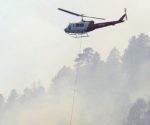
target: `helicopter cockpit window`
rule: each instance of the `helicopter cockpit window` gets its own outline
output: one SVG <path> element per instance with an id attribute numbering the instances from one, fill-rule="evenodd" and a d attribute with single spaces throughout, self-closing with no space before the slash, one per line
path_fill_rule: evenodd
<path id="1" fill-rule="evenodd" d="M 82 23 L 80 24 L 76 24 L 76 27 L 84 27 L 84 24 Z"/>
<path id="2" fill-rule="evenodd" d="M 68 29 L 71 30 L 71 25 L 70 26 L 69 24 Z"/>
<path id="3" fill-rule="evenodd" d="M 76 23 L 76 27 L 79 27 L 81 25 L 77 24 Z"/>
<path id="4" fill-rule="evenodd" d="M 80 27 L 84 27 L 84 26 L 83 22 L 81 25 L 80 23 Z"/>

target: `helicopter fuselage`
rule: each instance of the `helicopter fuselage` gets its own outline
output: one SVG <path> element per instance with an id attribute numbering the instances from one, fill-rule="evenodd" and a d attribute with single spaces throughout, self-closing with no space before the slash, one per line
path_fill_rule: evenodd
<path id="1" fill-rule="evenodd" d="M 124 14 L 119 20 L 115 21 L 106 22 L 98 23 L 94 23 L 94 21 L 84 21 L 82 20 L 81 22 L 77 23 L 71 23 L 68 25 L 69 26 L 65 28 L 64 31 L 69 34 L 84 34 L 99 28 L 107 27 L 108 26 L 112 26 L 116 24 L 124 22 L 124 20 L 123 20 L 125 16 Z"/>
<path id="2" fill-rule="evenodd" d="M 94 24 L 94 21 L 80 21 L 82 22 L 75 23 L 71 23 L 67 26 L 69 27 L 67 27 L 63 30 L 67 33 L 77 33 L 75 34 L 86 33 L 88 31 L 89 25 Z"/>

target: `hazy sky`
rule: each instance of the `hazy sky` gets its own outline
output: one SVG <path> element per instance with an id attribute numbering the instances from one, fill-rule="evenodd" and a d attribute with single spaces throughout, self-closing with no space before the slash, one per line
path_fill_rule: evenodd
<path id="1" fill-rule="evenodd" d="M 117 25 L 114 27 L 109 27 L 102 29 L 94 30 L 96 31 L 89 33 L 90 37 L 83 40 L 83 48 L 87 47 L 91 47 L 100 53 L 103 59 L 105 59 L 111 50 L 112 48 L 116 47 L 122 53 L 127 46 L 129 38 L 133 35 L 137 35 L 140 33 L 148 33 L 150 24 L 149 25 L 150 19 L 150 1 L 148 0 L 73 0 L 75 1 L 67 0 L 7 0 L 3 1 L 0 1 L 0 93 L 8 94 L 11 89 L 15 88 L 20 91 L 24 88 L 32 85 L 34 81 L 41 80 L 41 84 L 47 86 L 51 83 L 51 79 L 63 65 L 67 65 L 72 66 L 74 58 L 75 58 L 79 48 L 80 39 L 75 39 L 65 34 L 63 30 L 69 22 L 75 22 L 81 19 L 59 11 L 56 9 L 59 7 L 70 10 L 75 12 L 87 14 L 91 16 L 96 16 L 105 18 L 108 20 L 112 20 L 119 19 L 122 15 L 126 6 L 128 13 L 128 21 L 125 23 Z"/>

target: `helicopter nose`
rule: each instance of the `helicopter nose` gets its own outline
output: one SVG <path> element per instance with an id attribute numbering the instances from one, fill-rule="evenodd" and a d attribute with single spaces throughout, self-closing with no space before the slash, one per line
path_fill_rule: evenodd
<path id="1" fill-rule="evenodd" d="M 66 27 L 64 30 L 67 34 L 68 31 Z"/>

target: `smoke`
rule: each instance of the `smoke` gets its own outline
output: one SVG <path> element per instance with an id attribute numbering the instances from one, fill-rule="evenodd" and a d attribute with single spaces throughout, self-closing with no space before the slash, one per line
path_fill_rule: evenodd
<path id="1" fill-rule="evenodd" d="M 141 98 L 142 99 L 139 99 L 133 104 L 131 108 L 128 116 L 126 121 L 126 125 L 149 125 L 150 123 L 150 118 L 149 120 L 150 116 L 150 101 L 147 101 Z"/>
<path id="2" fill-rule="evenodd" d="M 7 99 L 1 93 L 0 98 L 0 125 L 42 125 L 40 124 L 49 125 L 64 125 L 69 124 L 72 102 L 74 89 L 76 89 L 75 103 L 73 115 L 72 124 L 84 125 L 91 124 L 97 125 L 101 124 L 106 125 L 146 125 L 150 124 L 149 117 L 150 113 L 150 102 L 149 98 L 150 96 L 149 91 L 150 87 L 149 83 L 150 79 L 150 37 L 144 34 L 140 34 L 139 36 L 131 38 L 128 47 L 122 56 L 120 55 L 119 51 L 115 48 L 111 51 L 106 61 L 102 61 L 100 54 L 91 48 L 85 48 L 82 53 L 78 54 L 75 60 L 75 64 L 74 68 L 69 67 L 65 66 L 59 71 L 53 79 L 48 92 L 39 84 L 34 86 L 31 88 L 25 88 L 22 94 L 17 93 L 15 89 L 11 91 Z M 77 81 L 75 84 L 75 78 Z"/>

